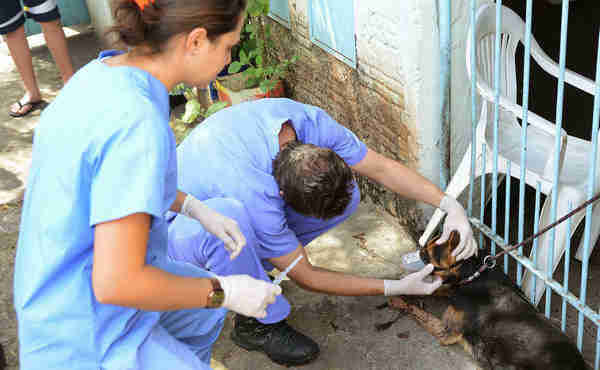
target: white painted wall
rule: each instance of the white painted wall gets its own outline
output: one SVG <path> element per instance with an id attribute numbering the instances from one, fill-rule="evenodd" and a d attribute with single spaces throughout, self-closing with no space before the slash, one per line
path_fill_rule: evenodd
<path id="1" fill-rule="evenodd" d="M 417 138 L 419 172 L 435 183 L 439 183 L 439 150 L 436 144 L 439 139 L 434 132 L 434 128 L 439 124 L 439 65 L 440 55 L 438 46 L 439 34 L 437 30 L 437 6 L 434 0 L 383 0 L 374 2 L 355 1 L 357 9 L 357 56 L 361 72 L 366 73 L 377 79 L 389 80 L 391 86 L 395 86 L 404 96 L 407 115 L 405 122 Z M 431 207 L 422 205 L 426 218 L 432 211 Z"/>
<path id="2" fill-rule="evenodd" d="M 104 39 L 104 34 L 106 30 L 113 25 L 113 19 L 110 7 L 110 0 L 85 0 L 90 14 L 91 22 L 95 30 L 100 37 Z"/>
<path id="3" fill-rule="evenodd" d="M 360 72 L 365 73 L 374 78 L 385 81 L 404 96 L 408 116 L 406 122 L 417 137 L 418 149 L 419 172 L 437 185 L 440 180 L 440 152 L 438 146 L 439 134 L 435 128 L 439 126 L 440 88 L 440 61 L 438 15 L 438 0 L 381 0 L 368 2 L 355 0 L 356 17 L 357 58 Z M 451 0 L 452 49 L 451 88 L 451 140 L 450 144 L 451 164 L 450 178 L 457 168 L 470 142 L 471 136 L 471 90 L 466 70 L 465 57 L 467 35 L 470 22 L 470 0 Z M 423 204 L 425 220 L 432 214 L 433 208 Z M 477 6 L 492 0 L 477 0 Z"/>

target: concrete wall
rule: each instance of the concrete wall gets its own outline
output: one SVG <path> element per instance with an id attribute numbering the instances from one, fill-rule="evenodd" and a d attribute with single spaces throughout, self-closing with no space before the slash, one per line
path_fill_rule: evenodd
<path id="1" fill-rule="evenodd" d="M 110 7 L 110 0 L 85 0 L 90 14 L 91 21 L 96 33 L 99 35 L 105 44 L 110 44 L 111 40 L 108 40 L 105 36 L 105 31 L 113 25 L 113 20 L 112 13 Z"/>

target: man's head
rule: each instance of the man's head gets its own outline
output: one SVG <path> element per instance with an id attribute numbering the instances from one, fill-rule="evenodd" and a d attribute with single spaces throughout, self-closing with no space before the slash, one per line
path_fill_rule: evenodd
<path id="1" fill-rule="evenodd" d="M 352 186 L 353 176 L 352 171 L 346 163 L 332 150 L 309 144 L 304 144 L 298 141 L 293 141 L 286 144 L 280 151 L 273 162 L 273 174 L 278 184 L 284 200 L 289 205 L 297 212 L 304 215 L 324 219 L 328 219 L 342 214 L 352 199 Z"/>

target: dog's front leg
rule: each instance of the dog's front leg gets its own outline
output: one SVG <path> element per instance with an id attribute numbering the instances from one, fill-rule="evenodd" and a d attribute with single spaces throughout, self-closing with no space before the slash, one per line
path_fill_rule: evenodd
<path id="1" fill-rule="evenodd" d="M 428 332 L 439 340 L 442 345 L 448 345 L 458 343 L 462 338 L 462 334 L 450 332 L 447 327 L 441 320 L 430 313 L 425 311 L 416 305 L 410 304 L 400 297 L 394 297 L 390 299 L 390 305 L 395 308 L 406 312 L 413 316 L 418 323 Z"/>

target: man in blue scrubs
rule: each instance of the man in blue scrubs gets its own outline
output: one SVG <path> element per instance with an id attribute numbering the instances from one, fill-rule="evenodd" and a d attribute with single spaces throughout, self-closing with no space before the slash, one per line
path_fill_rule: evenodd
<path id="1" fill-rule="evenodd" d="M 250 216 L 253 233 L 245 232 L 247 244 L 237 259 L 230 261 L 216 239 L 204 231 L 199 223 L 189 218 L 172 215 L 169 228 L 169 255 L 173 258 L 204 267 L 220 275 L 246 274 L 269 282 L 268 271 L 275 267 L 283 271 L 298 255 L 306 255 L 303 246 L 346 219 L 355 211 L 360 199 L 360 193 L 353 179 L 352 169 L 374 180 L 401 195 L 439 207 L 449 213 L 444 230 L 459 229 L 462 243 L 457 252 L 459 260 L 475 253 L 476 246 L 464 209 L 457 201 L 447 196 L 436 186 L 412 170 L 371 150 L 350 131 L 336 122 L 321 109 L 286 99 L 263 99 L 237 105 L 214 114 L 188 135 L 177 149 L 178 177 L 179 188 L 201 200 L 226 197 L 241 200 Z M 318 345 L 311 339 L 291 328 L 285 321 L 290 312 L 289 304 L 281 294 L 267 310 L 267 317 L 259 320 L 236 315 L 232 339 L 243 348 L 263 351 L 275 362 L 287 365 L 299 365 L 312 361 L 319 353 Z M 431 273 L 433 266 L 428 266 L 400 280 L 385 280 L 359 277 L 314 267 L 305 256 L 287 276 L 307 290 L 336 295 L 361 296 L 370 295 L 429 294 L 439 287 L 440 281 L 426 282 L 422 279 Z M 218 212 L 227 215 L 227 210 L 215 205 Z"/>

